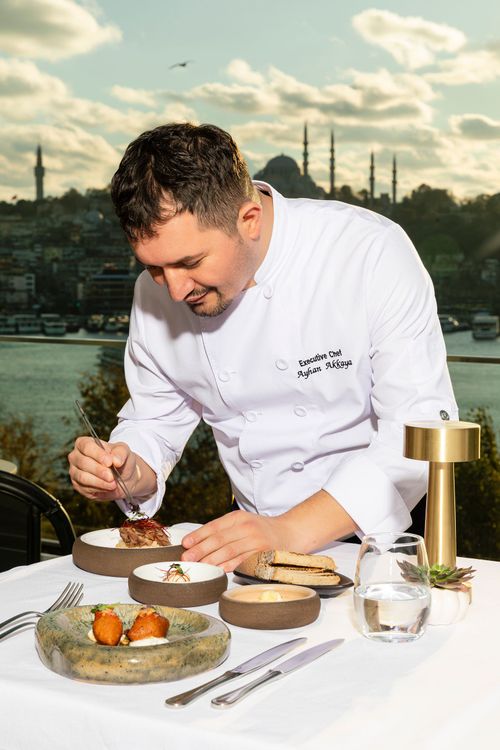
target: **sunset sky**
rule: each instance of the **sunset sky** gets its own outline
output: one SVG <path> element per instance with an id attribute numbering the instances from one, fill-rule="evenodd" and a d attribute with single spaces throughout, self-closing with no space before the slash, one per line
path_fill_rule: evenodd
<path id="1" fill-rule="evenodd" d="M 489 0 L 470 3 L 445 0 L 374 2 L 323 0 L 255 0 L 246 3 L 239 0 L 141 0 L 0 0 L 0 199 L 34 198 L 33 168 L 36 144 L 43 144 L 46 194 L 58 196 L 73 186 L 80 190 L 107 185 L 128 142 L 144 130 L 175 119 L 214 123 L 232 132 L 254 173 L 271 157 L 283 152 L 302 162 L 303 123 L 309 123 L 310 174 L 317 183 L 328 186 L 330 128 L 335 128 L 337 185 L 350 184 L 355 191 L 367 187 L 370 150 L 376 153 L 376 193 L 389 191 L 392 154 L 396 152 L 399 168 L 399 197 L 422 183 L 451 190 L 458 197 L 500 192 L 500 7 Z M 190 60 L 186 67 L 169 67 Z"/>

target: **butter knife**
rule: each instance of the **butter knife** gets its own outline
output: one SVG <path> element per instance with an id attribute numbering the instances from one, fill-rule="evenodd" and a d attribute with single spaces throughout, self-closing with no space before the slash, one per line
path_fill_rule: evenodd
<path id="1" fill-rule="evenodd" d="M 278 645 L 267 650 L 247 661 L 222 674 L 218 677 L 198 687 L 167 699 L 165 702 L 166 706 L 178 707 L 184 706 L 214 687 L 224 682 L 234 678 L 242 676 L 251 672 L 270 663 L 275 659 L 287 653 L 307 641 L 307 637 L 300 637 Z"/>
<path id="2" fill-rule="evenodd" d="M 216 697 L 210 703 L 215 707 L 222 708 L 226 708 L 231 706 L 242 699 L 257 687 L 283 676 L 311 662 L 331 650 L 341 645 L 345 639 L 335 639 L 323 643 L 308 649 L 289 659 L 279 664 L 273 669 L 269 670 L 263 675 L 241 688 Z"/>

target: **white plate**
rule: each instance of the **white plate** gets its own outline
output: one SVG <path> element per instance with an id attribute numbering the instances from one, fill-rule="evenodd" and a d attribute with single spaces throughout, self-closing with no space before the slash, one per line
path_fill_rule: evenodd
<path id="1" fill-rule="evenodd" d="M 135 576 L 144 580 L 159 583 L 166 583 L 170 584 L 175 583 L 193 583 L 213 580 L 224 575 L 224 570 L 217 566 L 204 563 L 194 562 L 170 561 L 165 563 L 153 563 L 140 566 L 134 569 Z M 170 566 L 175 564 L 181 565 L 183 571 L 189 575 L 189 582 L 175 581 L 163 581 L 163 577 L 168 570 Z"/>
<path id="2" fill-rule="evenodd" d="M 121 539 L 118 528 L 106 528 L 85 533 L 79 538 L 87 544 L 99 547 L 111 548 L 115 548 Z M 181 545 L 182 538 L 186 535 L 186 531 L 182 529 L 164 527 L 170 538 L 170 546 L 176 546 Z"/>

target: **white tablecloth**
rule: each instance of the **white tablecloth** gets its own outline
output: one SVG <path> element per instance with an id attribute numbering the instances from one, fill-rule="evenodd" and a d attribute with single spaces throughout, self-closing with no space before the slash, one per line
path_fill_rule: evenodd
<path id="1" fill-rule="evenodd" d="M 177 682 L 128 686 L 108 686 L 72 681 L 49 671 L 41 663 L 34 647 L 33 628 L 0 642 L 0 750 L 129 750 L 178 750 L 260 750 L 268 748 L 300 748 L 304 750 L 360 749 L 477 750 L 496 747 L 500 712 L 500 664 L 498 640 L 500 617 L 500 563 L 461 559 L 460 564 L 473 564 L 477 571 L 473 591 L 473 602 L 465 620 L 451 627 L 430 627 L 421 640 L 407 644 L 370 643 L 355 630 L 351 589 L 334 599 L 323 599 L 319 619 L 305 628 L 277 631 L 256 631 L 230 626 L 232 642 L 229 658 L 218 669 Z M 300 635 L 308 636 L 306 647 L 336 637 L 346 638 L 345 644 L 311 664 L 258 691 L 228 710 L 213 709 L 210 698 L 239 686 L 262 672 L 223 685 L 182 709 L 166 708 L 164 698 L 191 688 L 270 647 Z M 75 567 L 70 556 L 11 570 L 0 575 L 0 620 L 26 608 L 45 609 L 70 579 L 85 582 L 84 604 L 103 602 L 130 602 L 126 580 L 89 574 Z M 358 545 L 340 544 L 331 551 L 342 574 L 353 577 Z M 217 617 L 217 604 L 198 609 Z"/>

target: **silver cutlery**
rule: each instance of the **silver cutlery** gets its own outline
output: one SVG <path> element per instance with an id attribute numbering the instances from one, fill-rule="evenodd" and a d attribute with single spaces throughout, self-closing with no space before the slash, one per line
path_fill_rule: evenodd
<path id="1" fill-rule="evenodd" d="M 116 468 L 112 463 L 110 469 L 117 483 L 123 492 L 131 510 L 138 512 L 140 510 L 138 504 L 134 502 L 133 498 L 126 484 Z M 98 435 L 79 401 L 75 399 L 75 403 L 79 411 L 80 416 L 97 445 L 104 450 L 106 450 L 104 445 Z"/>
<path id="2" fill-rule="evenodd" d="M 222 674 L 218 677 L 195 688 L 172 697 L 165 701 L 166 705 L 174 707 L 181 707 L 186 705 L 214 687 L 224 682 L 235 678 L 240 677 L 266 665 L 300 645 L 306 642 L 307 637 L 300 637 L 278 645 L 267 650 L 247 661 Z"/>
<path id="3" fill-rule="evenodd" d="M 80 602 L 83 596 L 83 584 L 74 582 L 69 582 L 59 596 L 47 609 L 42 612 L 34 611 L 26 611 L 15 615 L 7 619 L 0 623 L 0 630 L 13 623 L 30 615 L 34 615 L 38 617 L 50 612 L 75 606 Z M 23 622 L 6 631 L 0 632 L 0 640 L 10 634 L 29 624 L 35 624 L 35 622 Z"/>
<path id="4" fill-rule="evenodd" d="M 289 659 L 277 665 L 274 669 L 268 670 L 265 674 L 243 687 L 216 697 L 210 703 L 215 707 L 222 708 L 226 708 L 231 706 L 242 699 L 252 691 L 264 684 L 281 677 L 309 663 L 342 644 L 345 639 L 335 639 L 323 643 L 308 649 Z"/>

